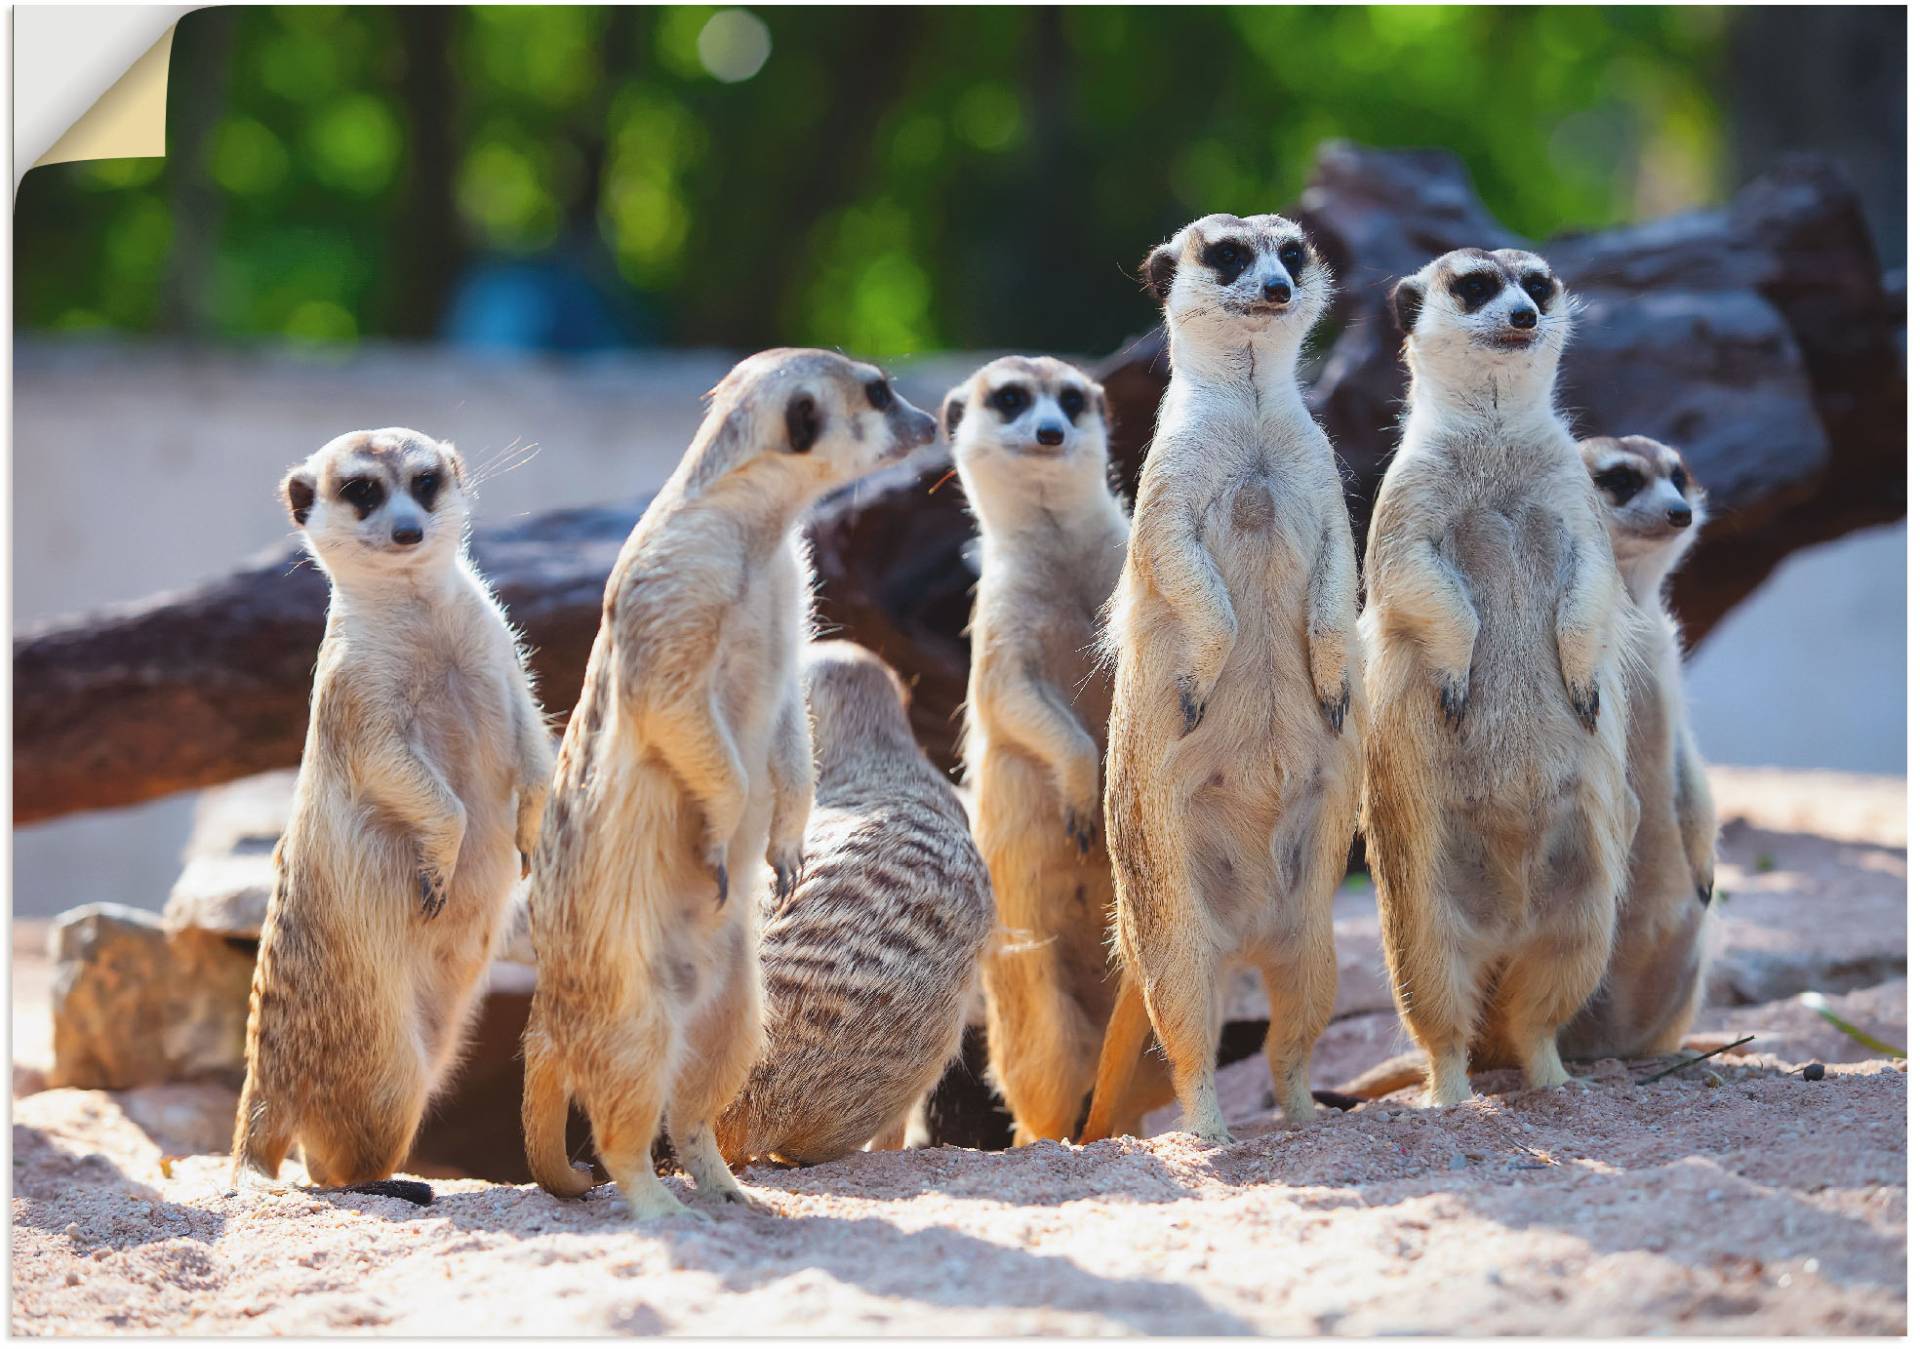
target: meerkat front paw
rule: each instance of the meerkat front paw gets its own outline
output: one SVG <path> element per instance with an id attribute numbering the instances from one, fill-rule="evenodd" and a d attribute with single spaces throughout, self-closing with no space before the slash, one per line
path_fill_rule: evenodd
<path id="1" fill-rule="evenodd" d="M 1196 688 L 1196 680 L 1191 676 L 1180 676 L 1176 681 L 1176 690 L 1180 707 L 1184 720 L 1183 735 L 1190 734 L 1200 726 L 1206 712 L 1206 699 Z"/>
<path id="2" fill-rule="evenodd" d="M 423 865 L 417 870 L 417 879 L 419 902 L 422 915 L 428 919 L 436 918 L 446 907 L 450 883 L 445 873 L 434 867 Z"/>
<path id="3" fill-rule="evenodd" d="M 1569 684 L 1568 690 L 1571 706 L 1584 727 L 1591 733 L 1596 732 L 1600 703 L 1600 693 L 1597 683 Z"/>
<path id="4" fill-rule="evenodd" d="M 1344 723 L 1351 706 L 1351 684 L 1349 679 L 1343 677 L 1337 694 L 1330 696 L 1322 694 L 1319 699 L 1320 708 L 1335 736 L 1343 733 Z"/>
<path id="5" fill-rule="evenodd" d="M 1065 811 L 1065 833 L 1083 857 L 1089 854 L 1096 836 L 1100 818 L 1097 810 L 1089 812 L 1070 807 Z"/>
<path id="6" fill-rule="evenodd" d="M 802 845 L 796 844 L 770 847 L 767 856 L 767 861 L 773 872 L 773 893 L 776 900 L 783 903 L 791 898 L 804 878 L 805 857 Z"/>
<path id="7" fill-rule="evenodd" d="M 1469 702 L 1469 674 L 1464 673 L 1444 676 L 1439 690 L 1439 703 L 1442 714 L 1449 727 L 1457 731 L 1462 727 Z"/>

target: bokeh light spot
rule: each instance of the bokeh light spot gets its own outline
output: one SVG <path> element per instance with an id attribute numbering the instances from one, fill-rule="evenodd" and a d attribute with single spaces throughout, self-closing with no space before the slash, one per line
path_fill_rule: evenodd
<path id="1" fill-rule="evenodd" d="M 759 72 L 771 54 L 771 35 L 765 23 L 750 12 L 739 9 L 727 9 L 715 13 L 702 28 L 697 38 L 696 47 L 703 69 L 723 83 L 737 83 L 750 79 Z"/>

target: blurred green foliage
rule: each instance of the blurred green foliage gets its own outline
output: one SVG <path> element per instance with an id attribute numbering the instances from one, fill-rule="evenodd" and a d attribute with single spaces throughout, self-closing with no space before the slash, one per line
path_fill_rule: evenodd
<path id="1" fill-rule="evenodd" d="M 199 10 L 181 21 L 173 48 L 167 158 L 42 167 L 29 174 L 16 203 L 16 321 L 22 329 L 156 332 L 227 341 L 278 337 L 316 344 L 435 335 L 462 275 L 488 258 L 559 258 L 611 298 L 629 332 L 686 344 L 831 343 L 881 359 L 942 346 L 1102 351 L 1152 321 L 1130 272 L 1151 243 L 1201 212 L 1278 210 L 1297 198 L 1321 140 L 1448 148 L 1462 157 L 1495 214 L 1536 238 L 1710 200 L 1728 186 L 1717 88 L 1728 14 L 1699 8 L 1273 8 L 490 8 L 260 7 Z"/>

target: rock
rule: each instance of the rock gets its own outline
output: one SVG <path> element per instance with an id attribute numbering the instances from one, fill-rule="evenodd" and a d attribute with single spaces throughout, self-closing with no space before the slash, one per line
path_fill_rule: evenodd
<path id="1" fill-rule="evenodd" d="M 1802 1071 L 1802 1078 L 1808 1082 L 1817 1082 L 1823 1080 L 1826 1074 L 1826 1070 L 1824 1064 L 1817 1062 L 1813 1062 L 1806 1065 Z"/>
<path id="2" fill-rule="evenodd" d="M 252 955 L 205 931 L 169 932 L 154 915 L 115 904 L 94 904 L 71 910 L 56 920 L 49 937 L 53 964 L 53 1066 L 46 1078 L 50 1086 L 121 1088 L 235 1071 L 242 1062 Z"/>
<path id="3" fill-rule="evenodd" d="M 1468 1165 L 1468 1159 L 1465 1154 L 1456 1152 L 1450 1156 L 1447 1169 L 1457 1171 L 1466 1169 Z"/>

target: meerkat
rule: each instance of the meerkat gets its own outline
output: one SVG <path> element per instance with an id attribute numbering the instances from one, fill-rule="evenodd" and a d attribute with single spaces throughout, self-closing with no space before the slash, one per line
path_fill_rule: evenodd
<path id="1" fill-rule="evenodd" d="M 1052 358 L 1005 357 L 985 365 L 947 395 L 940 420 L 980 533 L 980 574 L 970 626 L 971 664 L 962 755 L 965 787 L 974 795 L 974 834 L 993 879 L 998 925 L 983 968 L 990 1076 L 1014 1118 L 1016 1144 L 1070 1137 L 1086 1103 L 1118 981 L 1106 951 L 1112 903 L 1112 869 L 1101 828 L 1101 771 L 1112 684 L 1098 654 L 1100 617 L 1125 562 L 1129 520 L 1109 481 L 1105 390 L 1072 365 Z"/>
<path id="2" fill-rule="evenodd" d="M 1678 627 L 1665 603 L 1665 584 L 1693 544 L 1706 520 L 1706 493 L 1678 451 L 1645 436 L 1595 437 L 1580 443 L 1583 461 L 1605 507 L 1615 563 L 1640 621 L 1630 630 L 1637 647 L 1627 664 L 1629 782 L 1642 806 L 1609 964 L 1598 991 L 1560 1035 L 1562 1052 L 1583 1058 L 1666 1054 L 1679 1049 L 1699 1006 L 1705 969 L 1717 839 L 1717 819 L 1703 761 L 1687 718 Z"/>
<path id="3" fill-rule="evenodd" d="M 458 1055 L 516 877 L 534 850 L 552 766 L 550 739 L 516 635 L 464 549 L 469 507 L 466 470 L 454 448 L 411 430 L 395 428 L 338 436 L 284 477 L 283 500 L 332 589 L 291 815 L 279 845 L 251 994 L 245 1074 L 232 1153 L 235 1180 L 274 1177 L 292 1144 L 300 1144 L 310 1178 L 321 1187 L 351 1186 L 389 1176 L 406 1158 L 429 1100 Z"/>
<path id="4" fill-rule="evenodd" d="M 1591 996 L 1606 967 L 1638 807 L 1626 777 L 1626 703 L 1620 632 L 1634 617 L 1616 568 L 1600 502 L 1552 395 L 1575 304 L 1543 260 L 1528 251 L 1462 249 L 1443 255 L 1394 287 L 1391 300 L 1411 374 L 1406 423 L 1376 501 L 1366 560 L 1367 607 L 1360 623 L 1374 718 L 1367 741 L 1364 831 L 1378 885 L 1387 963 L 1404 1022 L 1428 1061 L 1428 1099 L 1444 1107 L 1472 1095 L 1466 1067 L 1476 1031 L 1522 1067 L 1532 1088 L 1566 1082 L 1555 1038 Z"/>
<path id="5" fill-rule="evenodd" d="M 1127 977 L 1104 1044 L 1090 1122 L 1111 1117 L 1149 1023 L 1166 1054 L 1187 1130 L 1215 1143 L 1229 1141 L 1214 1082 L 1224 962 L 1245 960 L 1261 973 L 1272 1008 L 1266 1047 L 1278 1105 L 1294 1124 L 1312 1117 L 1307 1071 L 1312 1048 L 1331 1016 L 1337 975 L 1331 912 L 1355 828 L 1366 717 L 1356 636 L 1356 560 L 1341 477 L 1330 442 L 1306 408 L 1296 369 L 1302 343 L 1330 299 L 1332 274 L 1293 220 L 1216 214 L 1193 222 L 1147 256 L 1142 276 L 1165 310 L 1172 373 L 1139 485 L 1124 569 L 1105 635 L 1116 664 L 1104 814 L 1117 885 L 1113 942 Z"/>
<path id="6" fill-rule="evenodd" d="M 524 1042 L 523 1126 L 531 1172 L 552 1194 L 577 1197 L 592 1185 L 590 1173 L 569 1164 L 563 1135 L 569 1098 L 583 1105 L 600 1158 L 638 1221 L 688 1212 L 655 1174 L 651 1149 L 663 1115 L 674 1150 L 702 1198 L 747 1203 L 717 1147 L 712 1121 L 738 1094 L 764 1044 L 756 895 L 770 866 L 776 898 L 788 898 L 799 881 L 814 784 L 809 726 L 795 662 L 812 624 L 810 572 L 795 529 L 801 511 L 822 493 L 932 440 L 933 419 L 897 396 L 881 370 L 826 351 L 775 349 L 746 359 L 722 380 L 682 462 L 635 527 L 613 568 L 580 699 L 564 735 L 529 892 L 530 931 L 539 970 Z"/>
<path id="7" fill-rule="evenodd" d="M 1686 720 L 1677 629 L 1663 603 L 1663 588 L 1706 522 L 1705 491 L 1676 451 L 1646 437 L 1594 437 L 1580 443 L 1581 456 L 1606 508 L 1614 558 L 1631 601 L 1650 621 L 1633 629 L 1639 648 L 1626 662 L 1629 782 L 1642 806 L 1608 968 L 1595 995 L 1558 1034 L 1563 1056 L 1585 1059 L 1666 1054 L 1680 1048 L 1701 996 L 1714 872 L 1717 823 L 1703 763 Z M 1378 1066 L 1339 1088 L 1345 1094 L 1367 1100 L 1414 1084 L 1423 1076 L 1417 1056 L 1402 1055 Z M 1471 1056 L 1473 1070 L 1516 1066 L 1486 1043 L 1477 1043 Z"/>
<path id="8" fill-rule="evenodd" d="M 877 1138 L 897 1147 L 906 1119 L 956 1056 L 994 913 L 989 880 L 955 788 L 928 761 L 911 732 L 904 684 L 884 661 L 850 642 L 824 642 L 806 647 L 801 672 L 813 734 L 815 801 L 805 837 L 806 877 L 786 896 L 767 895 L 762 905 L 761 965 L 768 1003 L 768 1046 L 715 1128 L 721 1153 L 736 1168 L 757 1157 L 807 1165 L 834 1160 Z"/>

